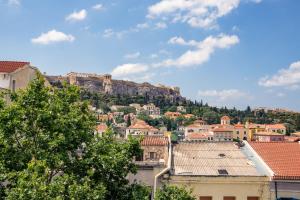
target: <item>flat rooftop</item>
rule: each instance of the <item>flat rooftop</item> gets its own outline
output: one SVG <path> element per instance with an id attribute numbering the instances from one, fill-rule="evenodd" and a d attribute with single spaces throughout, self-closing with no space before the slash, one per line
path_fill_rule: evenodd
<path id="1" fill-rule="evenodd" d="M 183 142 L 178 144 L 173 147 L 172 164 L 172 171 L 173 175 L 208 176 L 266 176 L 266 169 L 262 167 L 256 158 L 254 153 L 248 147 L 249 145 L 240 148 L 233 142 L 217 142 L 211 143 L 207 142 L 197 143 L 187 143 Z"/>

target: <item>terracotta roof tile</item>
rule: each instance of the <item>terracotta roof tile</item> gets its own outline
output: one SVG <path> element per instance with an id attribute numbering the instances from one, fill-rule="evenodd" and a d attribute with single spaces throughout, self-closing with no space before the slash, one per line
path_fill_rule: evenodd
<path id="1" fill-rule="evenodd" d="M 210 137 L 214 136 L 212 135 L 214 134 L 206 133 L 192 133 L 187 136 L 189 139 L 202 139 L 205 138 L 203 139 Z"/>
<path id="2" fill-rule="evenodd" d="M 159 136 L 145 136 L 141 143 L 141 146 L 167 146 L 168 144 L 168 139 L 167 137 Z"/>
<path id="3" fill-rule="evenodd" d="M 128 127 L 130 129 L 147 129 L 155 131 L 159 131 L 159 130 L 152 126 L 148 125 L 145 121 L 141 120 L 137 120 L 136 123 L 135 123 Z"/>
<path id="4" fill-rule="evenodd" d="M 266 128 L 269 129 L 267 128 L 276 129 L 285 129 L 286 128 L 284 124 L 266 124 Z"/>
<path id="5" fill-rule="evenodd" d="M 97 131 L 104 131 L 108 128 L 106 124 L 99 124 L 97 127 Z"/>
<path id="6" fill-rule="evenodd" d="M 231 119 L 227 116 L 224 116 L 220 119 L 223 120 L 229 120 Z"/>
<path id="7" fill-rule="evenodd" d="M 0 72 L 5 73 L 10 73 L 16 71 L 18 69 L 30 64 L 29 62 L 25 62 L 9 61 L 0 61 Z"/>
<path id="8" fill-rule="evenodd" d="M 273 178 L 279 180 L 300 180 L 300 143 L 282 142 L 250 142 L 250 144 L 253 148 L 261 157 L 267 164 L 272 170 L 275 174 Z"/>

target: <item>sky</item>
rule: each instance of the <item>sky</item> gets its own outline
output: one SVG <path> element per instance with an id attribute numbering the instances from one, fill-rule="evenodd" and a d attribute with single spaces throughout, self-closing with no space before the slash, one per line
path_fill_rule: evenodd
<path id="1" fill-rule="evenodd" d="M 110 0 L 8 0 L 0 0 L 0 60 L 10 60 L 27 61 L 49 75 L 63 75 L 72 71 L 102 74 L 109 73 L 116 79 L 121 79 L 180 87 L 182 95 L 193 100 L 203 100 L 211 105 L 233 107 L 244 109 L 249 105 L 253 107 L 259 107 L 286 108 L 300 111 L 300 0 L 294 0 Z"/>

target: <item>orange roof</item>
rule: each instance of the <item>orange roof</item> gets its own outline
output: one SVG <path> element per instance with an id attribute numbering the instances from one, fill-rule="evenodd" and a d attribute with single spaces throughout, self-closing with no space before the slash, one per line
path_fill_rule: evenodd
<path id="1" fill-rule="evenodd" d="M 229 120 L 231 119 L 227 116 L 224 116 L 220 119 L 223 120 Z"/>
<path id="2" fill-rule="evenodd" d="M 160 131 L 152 126 L 148 125 L 145 121 L 141 120 L 137 120 L 136 123 L 135 123 L 128 127 L 130 129 L 148 129 L 154 131 Z"/>
<path id="3" fill-rule="evenodd" d="M 97 131 L 104 131 L 108 128 L 106 124 L 99 124 L 97 127 Z"/>
<path id="4" fill-rule="evenodd" d="M 286 128 L 284 124 L 266 124 L 266 128 L 275 129 L 285 129 Z"/>
<path id="5" fill-rule="evenodd" d="M 204 139 L 211 135 L 212 134 L 202 133 L 192 133 L 188 135 L 188 138 L 191 139 Z"/>
<path id="6" fill-rule="evenodd" d="M 24 62 L 8 61 L 0 61 L 0 72 L 5 73 L 10 73 L 16 71 L 18 69 L 30 64 L 29 62 Z"/>
<path id="7" fill-rule="evenodd" d="M 143 140 L 141 142 L 141 146 L 167 146 L 168 144 L 168 138 L 163 136 L 145 136 Z"/>
<path id="8" fill-rule="evenodd" d="M 164 114 L 166 116 L 179 116 L 182 114 L 179 112 L 171 112 L 169 111 Z"/>
<path id="9" fill-rule="evenodd" d="M 282 180 L 300 180 L 300 143 L 282 142 L 250 142 L 250 144 L 253 148 L 261 157 L 272 170 L 275 173 L 273 179 Z"/>
<path id="10" fill-rule="evenodd" d="M 234 127 L 237 128 L 245 128 L 245 126 L 243 124 L 239 123 L 237 124 L 235 124 Z"/>
<path id="11" fill-rule="evenodd" d="M 223 127 L 216 127 L 218 128 L 214 128 L 213 131 L 214 132 L 233 132 L 233 130 L 229 128 Z"/>

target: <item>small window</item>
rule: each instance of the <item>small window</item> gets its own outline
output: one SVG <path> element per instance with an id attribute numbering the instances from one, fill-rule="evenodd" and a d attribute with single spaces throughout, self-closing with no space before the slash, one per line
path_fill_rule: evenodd
<path id="1" fill-rule="evenodd" d="M 12 91 L 15 92 L 16 86 L 16 80 L 13 80 L 12 85 Z"/>
<path id="2" fill-rule="evenodd" d="M 149 153 L 150 155 L 150 159 L 153 160 L 155 159 L 155 152 L 151 152 Z"/>
<path id="3" fill-rule="evenodd" d="M 219 169 L 218 172 L 220 175 L 228 175 L 228 171 L 225 169 Z"/>
<path id="4" fill-rule="evenodd" d="M 247 197 L 247 200 L 259 200 L 259 197 Z"/>
<path id="5" fill-rule="evenodd" d="M 212 197 L 210 196 L 200 196 L 200 200 L 212 200 Z"/>

